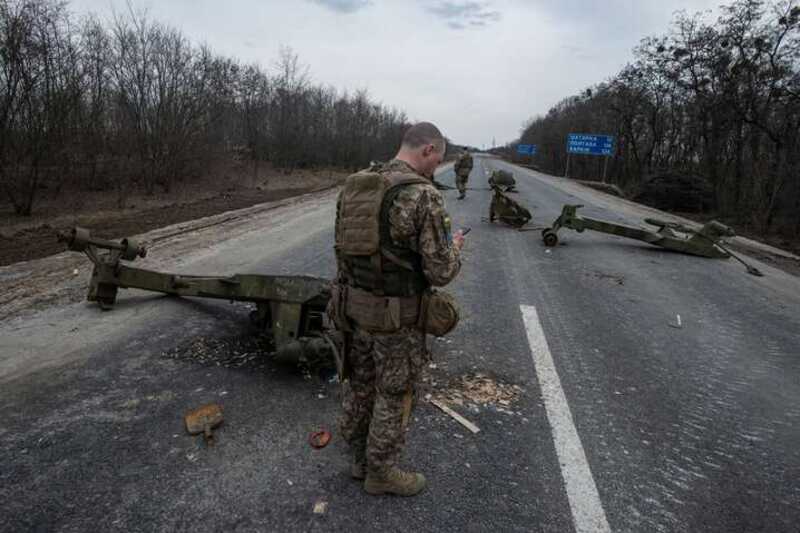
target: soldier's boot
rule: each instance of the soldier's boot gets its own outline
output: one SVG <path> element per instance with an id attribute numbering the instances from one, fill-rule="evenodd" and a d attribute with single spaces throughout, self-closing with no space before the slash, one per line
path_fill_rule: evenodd
<path id="1" fill-rule="evenodd" d="M 460 200 L 465 198 L 465 193 L 463 192 L 461 192 L 458 197 L 459 201 Z"/>
<path id="2" fill-rule="evenodd" d="M 421 473 L 406 472 L 397 468 L 391 468 L 385 472 L 380 473 L 368 472 L 365 480 L 364 487 L 366 492 L 373 495 L 392 494 L 403 496 L 414 496 L 423 490 L 426 485 L 426 479 Z"/>
<path id="3" fill-rule="evenodd" d="M 358 480 L 365 480 L 367 473 L 367 463 L 365 450 L 361 449 L 354 450 L 350 473 L 352 478 Z"/>

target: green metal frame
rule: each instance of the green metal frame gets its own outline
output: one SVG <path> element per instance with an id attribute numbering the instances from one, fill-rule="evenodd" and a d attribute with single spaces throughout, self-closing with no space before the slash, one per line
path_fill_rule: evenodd
<path id="1" fill-rule="evenodd" d="M 105 310 L 113 309 L 119 289 L 138 289 L 185 297 L 196 297 L 251 302 L 257 305 L 251 319 L 273 340 L 276 353 L 284 359 L 299 360 L 331 356 L 338 358 L 339 354 L 329 335 L 330 330 L 325 311 L 330 295 L 329 280 L 315 277 L 248 274 L 238 274 L 231 276 L 198 276 L 167 273 L 132 267 L 121 263 L 122 259 L 131 261 L 138 257 L 145 257 L 147 250 L 130 238 L 115 242 L 92 237 L 87 229 L 74 228 L 71 232 L 60 234 L 59 239 L 73 251 L 84 252 L 94 264 L 86 300 L 96 302 Z"/>
<path id="2" fill-rule="evenodd" d="M 550 228 L 543 230 L 542 235 L 545 246 L 552 247 L 558 244 L 558 231 L 562 228 L 572 229 L 580 233 L 588 229 L 594 231 L 638 240 L 664 248 L 688 254 L 712 258 L 727 258 L 731 255 L 722 247 L 722 238 L 736 235 L 732 229 L 716 221 L 709 222 L 697 230 L 675 223 L 648 218 L 643 220 L 648 224 L 658 227 L 656 231 L 580 216 L 576 212 L 583 205 L 564 205 L 561 214 Z"/>

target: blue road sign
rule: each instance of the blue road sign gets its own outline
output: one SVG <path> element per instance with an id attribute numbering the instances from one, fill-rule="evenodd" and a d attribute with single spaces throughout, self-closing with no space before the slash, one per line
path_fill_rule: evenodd
<path id="1" fill-rule="evenodd" d="M 567 149 L 568 153 L 577 154 L 592 155 L 611 156 L 614 152 L 614 137 L 606 135 L 582 134 L 572 133 L 568 135 L 567 144 Z"/>
<path id="2" fill-rule="evenodd" d="M 537 145 L 519 144 L 517 148 L 517 153 L 521 155 L 535 155 L 537 151 Z"/>

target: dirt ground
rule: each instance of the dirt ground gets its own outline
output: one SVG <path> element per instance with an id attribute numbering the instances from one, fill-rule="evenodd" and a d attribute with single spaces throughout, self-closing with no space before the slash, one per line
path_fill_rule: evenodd
<path id="1" fill-rule="evenodd" d="M 307 193 L 326 189 L 336 185 L 346 172 L 334 170 L 314 171 L 298 171 L 288 174 L 266 168 L 256 179 L 249 175 L 232 179 L 231 173 L 213 175 L 203 182 L 188 184 L 177 188 L 168 195 L 156 193 L 150 197 L 142 193 L 128 195 L 126 208 L 115 208 L 116 196 L 115 192 L 99 192 L 72 194 L 64 193 L 59 199 L 45 198 L 37 203 L 33 217 L 19 217 L 14 215 L 10 207 L 0 204 L 0 266 L 48 256 L 63 251 L 66 247 L 57 241 L 56 233 L 77 226 L 85 227 L 97 236 L 107 238 L 119 238 L 141 234 L 154 229 L 267 202 L 277 201 Z"/>

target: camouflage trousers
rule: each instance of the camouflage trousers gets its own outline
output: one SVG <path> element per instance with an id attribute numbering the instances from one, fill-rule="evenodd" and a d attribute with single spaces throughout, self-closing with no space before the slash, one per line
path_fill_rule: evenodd
<path id="1" fill-rule="evenodd" d="M 354 334 L 349 355 L 350 369 L 350 379 L 343 384 L 343 411 L 339 423 L 341 433 L 357 457 L 366 455 L 368 471 L 381 473 L 397 465 L 405 443 L 405 428 L 403 424 L 404 396 L 412 392 L 423 365 L 428 361 L 423 334 L 416 329 L 405 328 L 395 333 L 387 334 L 370 333 L 357 329 Z"/>
<path id="2" fill-rule="evenodd" d="M 456 186 L 459 191 L 462 195 L 466 193 L 467 184 L 468 180 L 468 175 L 457 174 L 455 180 Z"/>

